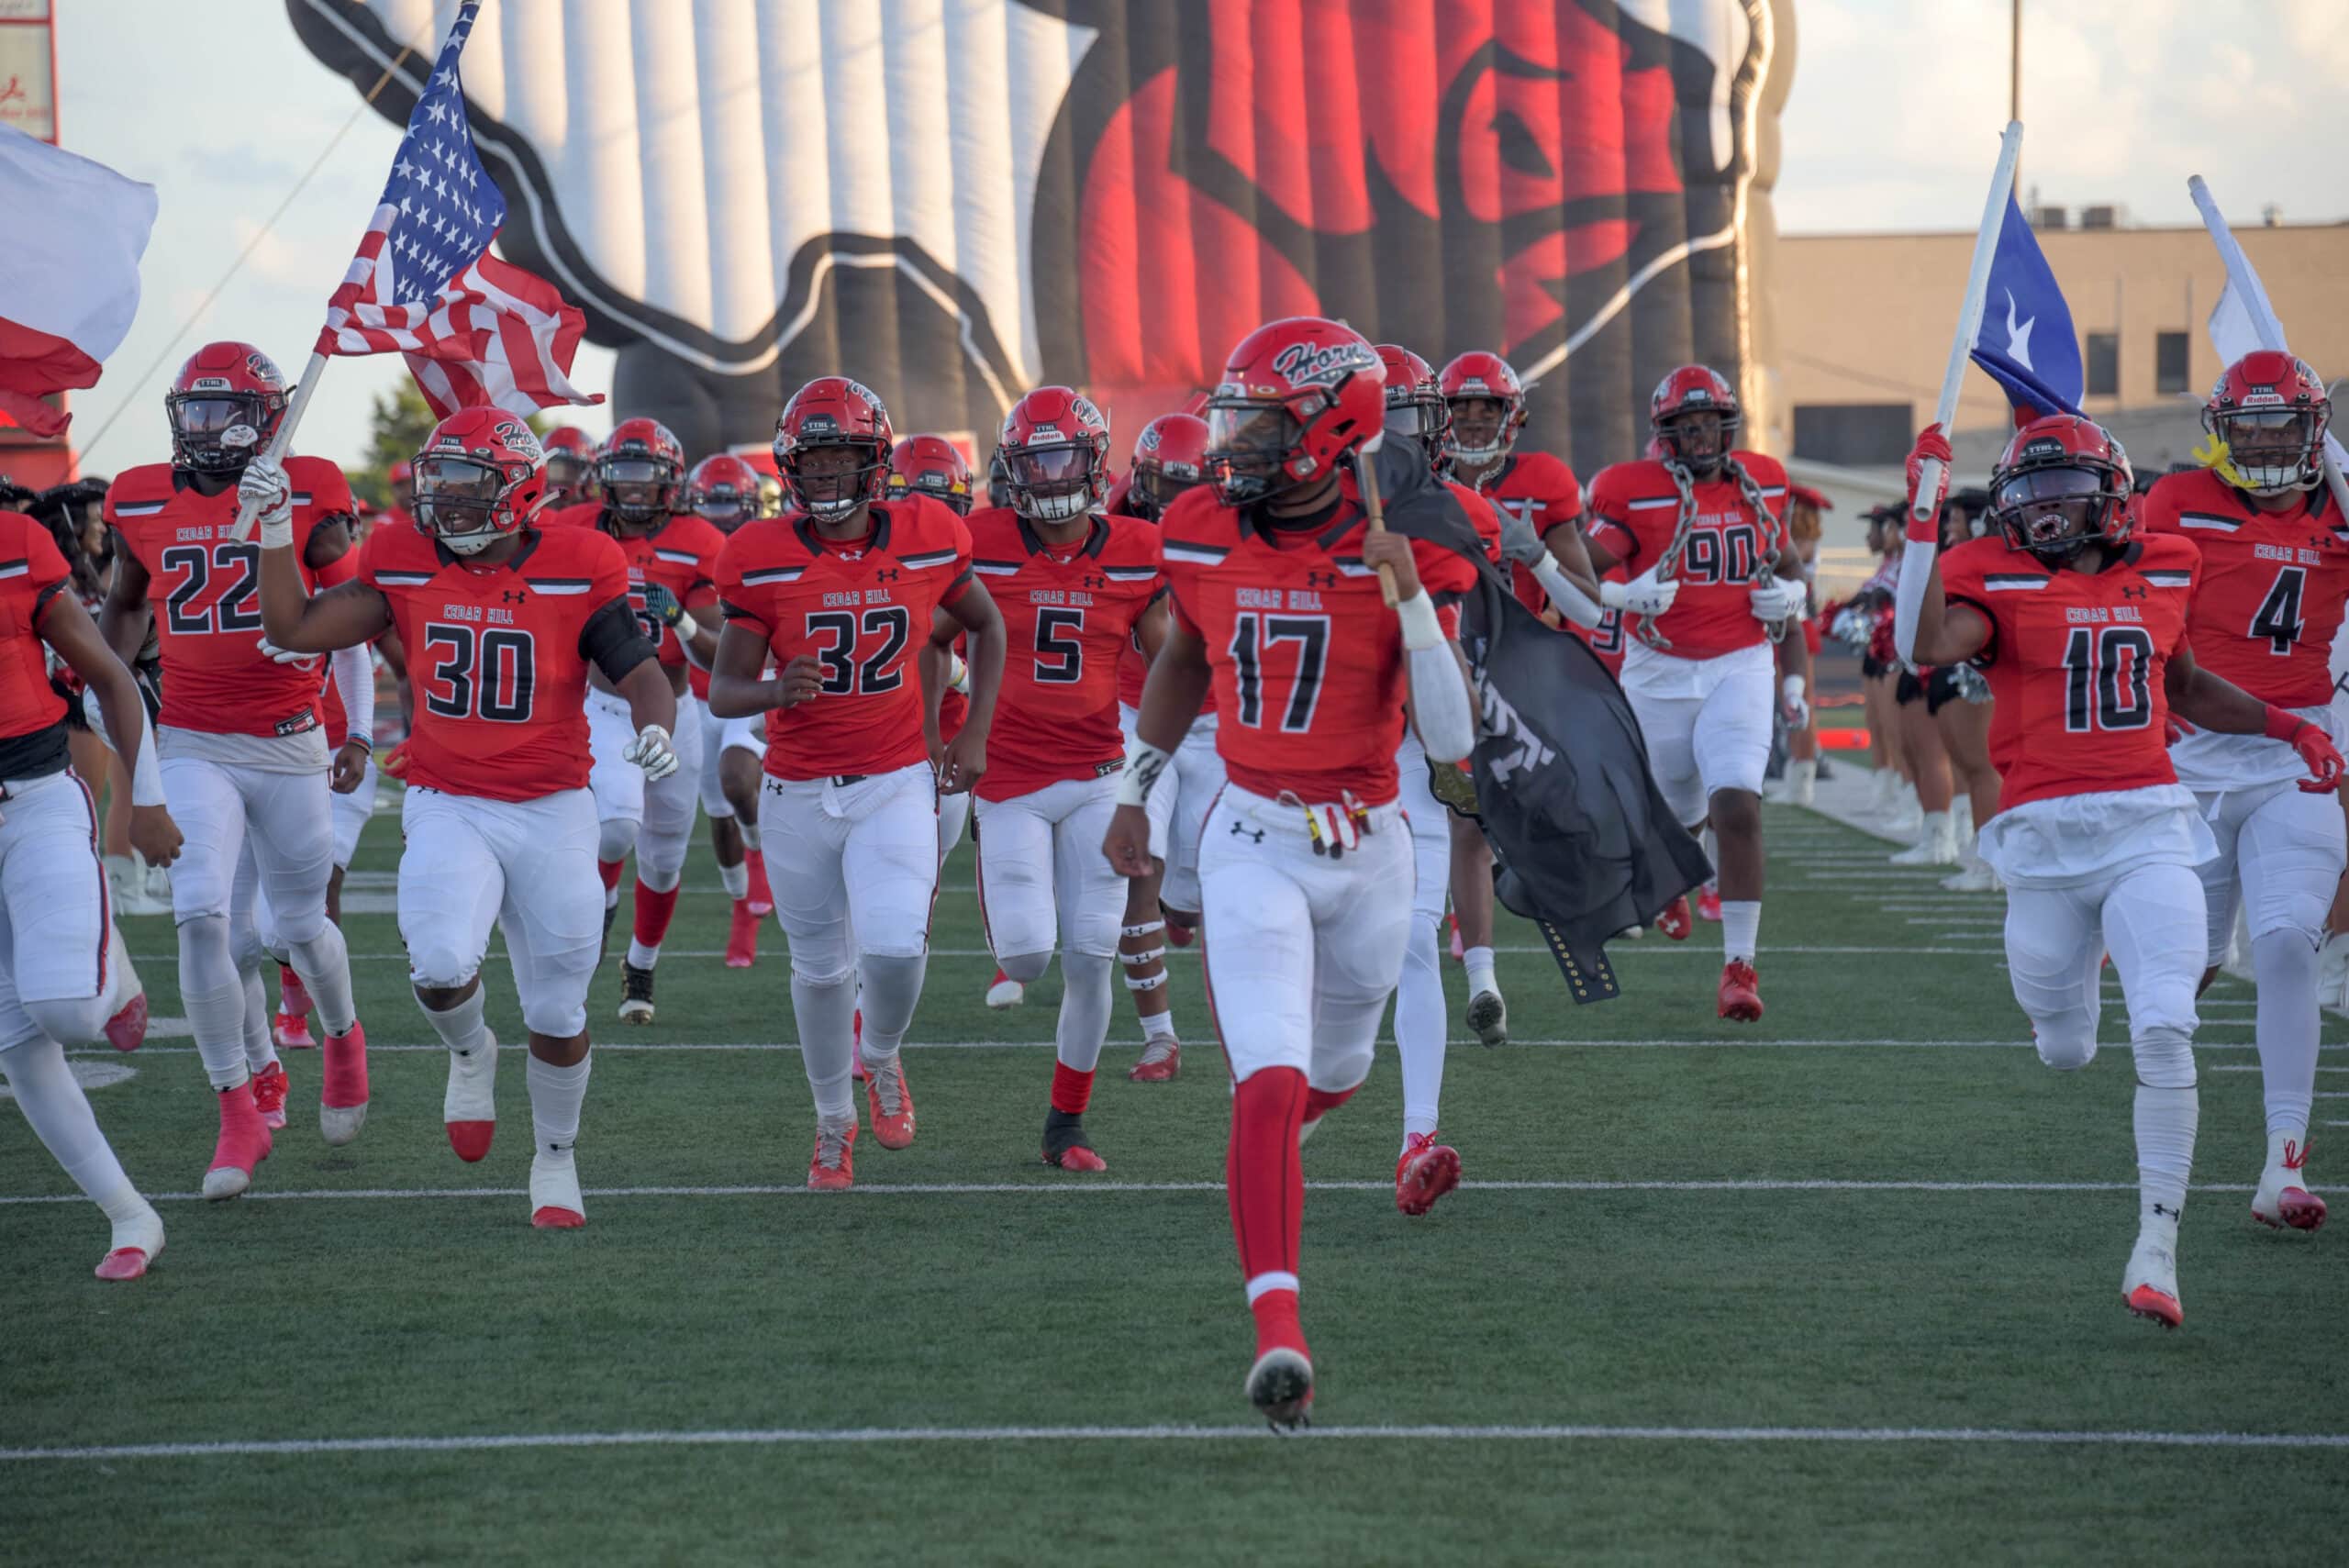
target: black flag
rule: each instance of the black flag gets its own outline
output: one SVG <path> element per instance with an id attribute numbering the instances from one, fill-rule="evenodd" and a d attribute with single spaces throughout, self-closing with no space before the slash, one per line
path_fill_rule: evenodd
<path id="1" fill-rule="evenodd" d="M 1602 947 L 1616 932 L 1651 919 L 1712 873 L 1699 844 L 1674 817 L 1653 780 L 1640 728 L 1621 690 L 1581 639 L 1549 628 L 1513 596 L 1453 495 L 1431 478 L 1419 448 L 1405 438 L 1389 436 L 1376 462 L 1388 528 L 1452 549 L 1479 563 L 1479 584 L 1461 606 L 1461 635 L 1482 711 L 1472 771 L 1482 829 L 1496 856 L 1496 895 L 1506 907 L 1539 924 L 1578 1002 L 1608 999 L 1618 992 Z"/>

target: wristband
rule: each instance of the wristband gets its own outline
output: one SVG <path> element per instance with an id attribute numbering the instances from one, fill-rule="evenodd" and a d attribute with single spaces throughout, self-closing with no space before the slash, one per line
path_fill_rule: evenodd
<path id="1" fill-rule="evenodd" d="M 1152 745 L 1137 735 L 1129 744 L 1116 798 L 1118 806 L 1145 806 L 1149 795 L 1172 759 L 1169 751 Z"/>
<path id="2" fill-rule="evenodd" d="M 258 541 L 261 549 L 290 548 L 294 542 L 292 517 L 289 508 L 281 517 L 273 518 L 264 517 L 258 523 Z"/>
<path id="3" fill-rule="evenodd" d="M 2265 727 L 2263 732 L 2266 738 L 2289 743 L 2302 727 L 2310 722 L 2297 714 L 2274 705 L 2267 705 L 2265 709 Z"/>
<path id="4" fill-rule="evenodd" d="M 1599 582 L 1599 600 L 1603 608 L 1619 611 L 1624 607 L 1628 595 L 1627 585 L 1622 582 L 1609 578 Z"/>
<path id="5" fill-rule="evenodd" d="M 1418 651 L 1435 647 L 1446 639 L 1432 599 L 1423 587 L 1411 596 L 1399 602 L 1396 607 L 1401 628 L 1403 644 L 1408 651 Z"/>
<path id="6" fill-rule="evenodd" d="M 139 807 L 160 807 L 167 804 L 160 775 L 160 765 L 155 744 L 152 726 L 145 722 L 141 713 L 138 752 L 132 770 L 132 804 Z"/>
<path id="7" fill-rule="evenodd" d="M 1782 678 L 1782 700 L 1791 703 L 1801 700 L 1807 691 L 1807 682 L 1804 676 L 1798 674 L 1788 674 Z"/>

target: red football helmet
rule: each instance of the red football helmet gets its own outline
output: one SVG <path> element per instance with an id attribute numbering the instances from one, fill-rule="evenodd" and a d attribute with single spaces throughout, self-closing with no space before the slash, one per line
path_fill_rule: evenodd
<path id="1" fill-rule="evenodd" d="M 748 462 L 733 453 L 718 453 L 703 459 L 689 474 L 685 493 L 687 508 L 729 534 L 760 514 L 762 502 L 759 473 Z"/>
<path id="2" fill-rule="evenodd" d="M 1445 457 L 1480 468 L 1505 456 L 1511 449 L 1528 416 L 1523 385 L 1514 368 L 1496 353 L 1473 350 L 1454 357 L 1438 375 L 1437 391 L 1446 408 L 1446 427 L 1442 443 Z"/>
<path id="3" fill-rule="evenodd" d="M 634 417 L 618 424 L 596 453 L 593 471 L 606 514 L 629 530 L 649 531 L 664 526 L 682 506 L 685 472 L 683 446 L 665 425 L 648 417 Z"/>
<path id="4" fill-rule="evenodd" d="M 413 466 L 410 462 L 403 460 L 391 464 L 387 472 L 387 483 L 395 489 L 413 486 Z"/>
<path id="5" fill-rule="evenodd" d="M 883 495 L 895 438 L 888 413 L 875 394 L 851 378 L 827 375 L 806 384 L 792 396 L 778 419 L 773 453 L 789 501 L 819 521 L 841 522 Z"/>
<path id="6" fill-rule="evenodd" d="M 1403 435 L 1421 444 L 1432 465 L 1439 466 L 1445 461 L 1444 443 L 1451 428 L 1450 406 L 1443 397 L 1435 371 L 1421 356 L 1400 345 L 1386 344 L 1375 346 L 1385 366 L 1385 427 L 1389 433 Z"/>
<path id="7" fill-rule="evenodd" d="M 2061 414 L 2036 418 L 2018 430 L 1998 462 L 1990 484 L 1990 521 L 1999 528 L 2012 549 L 2024 550 L 2051 564 L 2065 561 L 2091 542 L 2118 547 L 2128 540 L 2133 524 L 2128 507 L 2133 473 L 2122 445 L 2097 423 L 2076 416 Z"/>
<path id="8" fill-rule="evenodd" d="M 974 475 L 959 449 L 943 437 L 920 433 L 899 439 L 892 451 L 886 490 L 891 498 L 917 493 L 930 495 L 953 508 L 958 515 L 968 516 L 975 500 Z"/>
<path id="9" fill-rule="evenodd" d="M 2229 481 L 2253 495 L 2270 495 L 2313 488 L 2321 481 L 2324 439 L 2332 408 L 2325 384 L 2306 362 L 2282 350 L 2258 350 L 2243 357 L 2226 371 L 2209 396 L 2202 417 L 2204 427 L 2227 447 L 2222 460 L 2232 469 Z"/>
<path id="10" fill-rule="evenodd" d="M 1195 415 L 1176 413 L 1160 416 L 1144 428 L 1134 447 L 1126 506 L 1134 515 L 1152 521 L 1159 518 L 1178 495 L 1208 479 L 1208 426 Z"/>
<path id="11" fill-rule="evenodd" d="M 1742 427 L 1742 407 L 1735 389 L 1713 369 L 1691 363 L 1673 370 L 1659 383 L 1651 398 L 1651 428 L 1654 443 L 1667 463 L 1676 463 L 1704 476 L 1716 473 L 1728 455 Z"/>
<path id="12" fill-rule="evenodd" d="M 560 494 L 575 495 L 582 490 L 596 455 L 595 444 L 587 433 L 574 426 L 561 426 L 550 431 L 540 442 L 546 453 L 550 489 Z"/>
<path id="13" fill-rule="evenodd" d="M 462 409 L 437 425 L 414 462 L 416 527 L 456 555 L 475 554 L 528 525 L 545 502 L 547 487 L 544 450 L 523 419 L 492 406 Z"/>
<path id="14" fill-rule="evenodd" d="M 1316 317 L 1295 317 L 1267 324 L 1244 338 L 1228 355 L 1221 379 L 1205 406 L 1209 432 L 1208 461 L 1219 497 L 1227 506 L 1249 505 L 1319 480 L 1353 450 L 1375 442 L 1383 433 L 1385 367 L 1377 353 L 1361 335 L 1341 323 Z"/>
<path id="15" fill-rule="evenodd" d="M 1012 507 L 1026 518 L 1058 522 L 1079 516 L 1099 504 L 1108 487 L 1108 424 L 1092 400 L 1066 386 L 1040 387 L 1023 395 L 1007 415 L 999 433 L 996 451 L 1004 462 Z"/>
<path id="16" fill-rule="evenodd" d="M 173 466 L 194 473 L 236 474 L 272 439 L 282 419 L 288 402 L 285 382 L 276 364 L 250 344 L 232 340 L 206 344 L 185 361 L 166 394 L 167 417 L 173 435 Z"/>

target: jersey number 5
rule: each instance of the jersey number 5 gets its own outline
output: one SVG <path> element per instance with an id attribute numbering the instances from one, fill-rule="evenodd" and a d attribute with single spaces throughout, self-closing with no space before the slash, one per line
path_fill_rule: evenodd
<path id="1" fill-rule="evenodd" d="M 428 623 L 425 629 L 425 651 L 429 672 L 424 687 L 425 706 L 429 713 L 453 719 L 477 718 L 496 723 L 527 723 L 532 716 L 535 682 L 534 646 L 530 633 L 514 628 L 479 629 L 462 623 Z"/>
<path id="2" fill-rule="evenodd" d="M 860 617 L 846 611 L 813 612 L 807 616 L 807 633 L 811 639 L 820 639 L 812 650 L 824 670 L 818 690 L 826 695 L 877 694 L 896 690 L 902 683 L 902 670 L 895 665 L 909 637 L 910 615 L 902 605 L 864 608 L 860 620 L 863 636 L 880 639 L 875 649 L 860 662 L 858 658 Z"/>
<path id="3" fill-rule="evenodd" d="M 1083 633 L 1086 613 L 1081 608 L 1047 607 L 1038 610 L 1034 644 L 1034 680 L 1040 684 L 1076 684 L 1082 680 L 1084 658 Z"/>
<path id="4" fill-rule="evenodd" d="M 2306 573 L 2300 566 L 2282 567 L 2252 621 L 2247 635 L 2255 639 L 2266 639 L 2272 655 L 2288 657 L 2303 634 L 2302 601 Z"/>
<path id="5" fill-rule="evenodd" d="M 1229 651 L 1235 663 L 1240 723 L 1250 728 L 1264 728 L 1265 663 L 1272 650 L 1287 643 L 1297 649 L 1295 674 L 1285 704 L 1280 705 L 1277 728 L 1287 732 L 1309 731 L 1322 685 L 1331 624 L 1328 616 L 1265 617 L 1244 613 L 1237 617 Z"/>
<path id="6" fill-rule="evenodd" d="M 2136 730 L 2146 728 L 2152 723 L 2153 705 L 2149 686 L 2154 650 L 2150 635 L 2140 627 L 2075 628 L 2066 641 L 2065 662 L 2066 676 L 2066 731 L 2074 732 Z"/>

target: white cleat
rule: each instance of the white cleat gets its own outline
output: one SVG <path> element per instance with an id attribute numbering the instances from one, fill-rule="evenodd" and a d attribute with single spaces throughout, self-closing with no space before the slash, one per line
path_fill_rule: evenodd
<path id="1" fill-rule="evenodd" d="M 1943 811 L 1925 815 L 1921 833 L 1916 843 L 1908 850 L 1888 856 L 1889 863 L 1898 866 L 1926 866 L 1955 864 L 1959 859 L 1956 838 L 1949 814 Z"/>
<path id="2" fill-rule="evenodd" d="M 2131 1313 L 2173 1329 L 2182 1326 L 2183 1313 L 2177 1285 L 2174 1243 L 2142 1231 L 2124 1273 L 2123 1298 Z"/>
<path id="3" fill-rule="evenodd" d="M 473 1163 L 486 1156 L 495 1135 L 496 1118 L 495 1091 L 498 1047 L 494 1032 L 484 1029 L 483 1044 L 465 1055 L 450 1051 L 450 1071 L 444 1096 L 444 1125 L 451 1146 L 462 1160 Z"/>
<path id="4" fill-rule="evenodd" d="M 2268 1163 L 2252 1202 L 2252 1214 L 2257 1221 L 2271 1228 L 2314 1231 L 2322 1225 L 2328 1214 L 2324 1201 L 2305 1187 L 2303 1172 L 2307 1152 L 2306 1143 L 2285 1135 L 2271 1133 Z"/>
<path id="5" fill-rule="evenodd" d="M 221 1165 L 207 1170 L 203 1179 L 202 1191 L 205 1197 L 211 1201 L 223 1201 L 239 1196 L 250 1186 L 252 1173 L 236 1165 Z"/>
<path id="6" fill-rule="evenodd" d="M 139 1213 L 113 1226 L 110 1251 L 95 1270 L 95 1277 L 109 1281 L 127 1281 L 141 1277 L 154 1259 L 159 1256 L 164 1246 L 164 1229 L 153 1207 L 141 1200 Z"/>
<path id="7" fill-rule="evenodd" d="M 1987 862 L 1976 858 L 1961 860 L 1961 869 L 1952 876 L 1943 879 L 1941 884 L 1944 890 L 1962 893 L 1995 893 L 2002 890 L 2003 885 L 1996 873 Z"/>
<path id="8" fill-rule="evenodd" d="M 1024 1000 L 1024 984 L 1019 981 L 1008 977 L 999 969 L 985 995 L 985 1006 L 992 1009 L 1002 1010 L 1021 1006 Z"/>
<path id="9" fill-rule="evenodd" d="M 584 1203 L 573 1150 L 566 1148 L 557 1154 L 542 1149 L 534 1155 L 529 1182 L 532 1226 L 541 1229 L 577 1229 L 584 1226 Z"/>
<path id="10" fill-rule="evenodd" d="M 1484 1046 L 1492 1047 L 1506 1044 L 1508 1040 L 1507 1010 L 1504 998 L 1497 991 L 1484 990 L 1473 995 L 1466 1007 L 1464 1021 Z"/>

